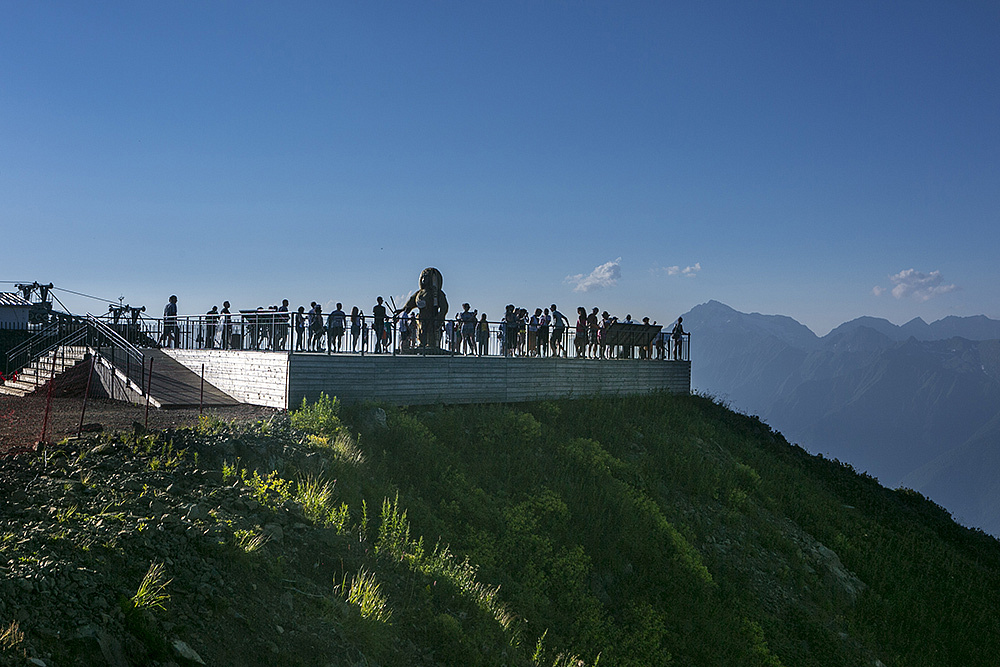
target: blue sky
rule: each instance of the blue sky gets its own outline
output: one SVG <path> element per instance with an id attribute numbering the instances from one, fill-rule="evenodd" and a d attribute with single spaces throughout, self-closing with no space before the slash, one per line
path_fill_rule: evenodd
<path id="1" fill-rule="evenodd" d="M 533 308 L 555 302 L 567 313 L 582 305 L 665 322 L 712 298 L 741 310 L 791 315 L 820 334 L 859 315 L 932 321 L 948 315 L 1000 314 L 1000 5 L 994 2 L 412 2 L 388 3 L 290 2 L 0 2 L 0 281 L 45 281 L 66 289 L 159 310 L 175 292 L 182 313 L 201 313 L 228 298 L 236 308 L 338 301 L 368 310 L 377 295 L 405 297 L 426 265 L 441 268 L 448 297 L 499 317 L 506 302 Z M 56 292 L 74 311 L 104 311 L 106 304 Z"/>

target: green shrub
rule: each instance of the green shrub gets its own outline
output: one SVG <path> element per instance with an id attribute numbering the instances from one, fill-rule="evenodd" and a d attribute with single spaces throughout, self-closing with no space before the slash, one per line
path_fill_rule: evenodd
<path id="1" fill-rule="evenodd" d="M 343 427 L 340 417 L 340 401 L 335 397 L 331 397 L 321 392 L 316 402 L 309 404 L 304 397 L 301 407 L 291 413 L 291 425 L 295 428 L 317 435 L 332 438 L 338 435 Z"/>

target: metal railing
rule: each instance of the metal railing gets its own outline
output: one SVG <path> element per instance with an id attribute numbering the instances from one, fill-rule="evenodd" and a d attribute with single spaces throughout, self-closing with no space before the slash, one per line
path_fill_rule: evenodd
<path id="1" fill-rule="evenodd" d="M 310 329 L 308 319 L 295 312 L 273 311 L 246 311 L 226 316 L 180 316 L 172 319 L 142 318 L 127 322 L 115 321 L 108 315 L 65 318 L 48 326 L 8 353 L 3 376 L 10 378 L 37 360 L 61 349 L 65 358 L 68 346 L 87 346 L 111 361 L 128 380 L 144 391 L 144 359 L 141 349 L 163 345 L 188 349 L 221 349 L 275 351 L 315 354 L 428 354 L 428 349 L 420 348 L 413 318 L 389 317 L 379 332 L 374 329 L 372 316 L 360 317 L 353 327 L 349 315 L 342 330 L 330 330 L 326 316 L 320 326 Z M 605 344 L 600 335 L 595 346 L 589 335 L 581 350 L 576 349 L 576 328 L 530 330 L 528 326 L 520 323 L 511 327 L 502 322 L 485 322 L 479 319 L 471 336 L 463 335 L 461 322 L 450 321 L 439 334 L 440 348 L 435 354 L 544 358 L 554 356 L 580 358 L 690 361 L 690 334 L 684 333 L 678 344 L 663 330 L 646 345 Z M 43 382 L 44 368 L 33 374 L 36 384 Z M 165 325 L 172 327 L 168 337 Z M 29 381 L 30 373 L 20 379 Z"/>
<path id="2" fill-rule="evenodd" d="M 88 329 L 88 346 L 95 349 L 98 355 L 109 359 L 118 370 L 124 374 L 127 379 L 141 389 L 144 385 L 145 359 L 141 350 L 131 342 L 117 329 L 101 318 L 88 314 L 86 320 L 90 325 Z"/>
<path id="3" fill-rule="evenodd" d="M 84 345 L 87 333 L 86 326 L 71 331 L 62 338 L 43 346 L 39 346 L 35 354 L 22 365 L 12 365 L 13 370 L 4 377 L 23 384 L 39 386 L 49 381 L 56 373 L 55 367 L 58 363 L 60 369 L 67 367 L 66 361 L 67 355 L 71 347 L 80 347 Z M 34 365 L 33 372 L 22 372 Z M 23 358 L 23 350 L 18 357 Z"/>
<path id="4" fill-rule="evenodd" d="M 281 311 L 243 311 L 227 316 L 180 316 L 166 320 L 159 318 L 143 318 L 132 334 L 152 344 L 185 349 L 252 350 L 323 354 L 420 354 L 428 352 L 420 347 L 411 319 L 388 317 L 380 332 L 375 330 L 373 318 L 367 314 L 353 326 L 349 314 L 343 328 L 334 331 L 327 324 L 327 314 L 323 315 L 322 324 L 311 328 L 305 314 Z M 509 356 L 520 357 L 582 357 L 603 359 L 670 360 L 690 361 L 690 333 L 683 334 L 675 356 L 675 342 L 667 331 L 661 331 L 646 345 L 603 344 L 599 335 L 597 344 L 591 344 L 589 336 L 582 355 L 577 355 L 575 326 L 568 326 L 558 332 L 550 326 L 544 337 L 524 326 L 509 327 L 503 322 L 477 322 L 471 337 L 462 336 L 462 324 L 453 321 L 443 326 L 439 337 L 441 351 L 455 355 Z"/>
<path id="5" fill-rule="evenodd" d="M 51 351 L 61 345 L 66 345 L 66 339 L 75 335 L 79 332 L 86 329 L 86 325 L 79 319 L 62 319 L 48 325 L 19 345 L 9 351 L 5 359 L 4 376 L 9 377 L 29 366 L 33 361 L 46 355 Z"/>
<path id="6" fill-rule="evenodd" d="M 18 377 L 21 381 L 38 385 L 48 380 L 51 375 L 43 363 L 36 373 L 26 374 L 20 372 L 42 359 L 47 359 L 53 354 L 57 360 L 61 350 L 64 363 L 68 348 L 83 347 L 95 350 L 98 354 L 110 360 L 129 379 L 141 387 L 144 364 L 143 354 L 138 346 L 127 340 L 120 330 L 100 318 L 89 314 L 83 317 L 66 318 L 48 326 L 8 353 L 5 362 L 5 377 Z"/>

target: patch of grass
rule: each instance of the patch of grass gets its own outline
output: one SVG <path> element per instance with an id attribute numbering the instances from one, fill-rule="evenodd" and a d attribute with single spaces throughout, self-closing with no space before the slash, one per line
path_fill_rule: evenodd
<path id="1" fill-rule="evenodd" d="M 253 553 L 257 551 L 267 544 L 269 540 L 268 536 L 258 531 L 239 529 L 234 532 L 233 536 L 235 545 L 245 553 Z"/>
<path id="2" fill-rule="evenodd" d="M 304 515 L 320 526 L 334 528 L 340 535 L 346 531 L 350 516 L 348 503 L 336 503 L 334 495 L 336 482 L 322 481 L 312 476 L 308 476 L 296 486 L 294 499 L 302 505 Z"/>
<path id="3" fill-rule="evenodd" d="M 345 579 L 340 587 L 345 599 L 348 603 L 356 606 L 364 619 L 388 624 L 392 617 L 392 611 L 388 604 L 374 573 L 363 567 L 353 576 L 349 582 Z"/>
<path id="4" fill-rule="evenodd" d="M 142 580 L 137 591 L 131 598 L 132 605 L 137 609 L 165 608 L 165 603 L 170 597 L 165 588 L 171 583 L 172 579 L 164 581 L 164 564 L 153 562 L 150 566 Z"/>
<path id="5" fill-rule="evenodd" d="M 260 504 L 273 509 L 277 508 L 281 503 L 292 498 L 293 492 L 293 482 L 282 478 L 277 471 L 270 471 L 267 475 L 262 477 L 259 472 L 255 470 L 248 474 L 246 470 L 241 470 L 240 474 L 243 481 L 249 488 L 253 496 Z"/>
<path id="6" fill-rule="evenodd" d="M 195 428 L 195 432 L 202 435 L 220 435 L 228 433 L 232 427 L 232 422 L 221 419 L 213 413 L 199 415 L 197 425 Z"/>
<path id="7" fill-rule="evenodd" d="M 129 444 L 135 453 L 147 457 L 147 467 L 154 472 L 159 470 L 170 471 L 176 469 L 186 454 L 186 449 L 176 449 L 172 440 L 164 440 L 162 435 L 153 433 L 134 437 Z"/>
<path id="8" fill-rule="evenodd" d="M 423 554 L 422 542 L 411 542 L 409 535 L 409 523 L 406 516 L 406 510 L 401 510 L 399 504 L 398 492 L 393 502 L 387 498 L 383 498 L 378 534 L 375 544 L 375 554 L 388 554 L 400 560 L 409 556 L 419 561 Z"/>
<path id="9" fill-rule="evenodd" d="M 240 471 L 239 464 L 240 462 L 238 458 L 234 461 L 224 461 L 222 466 L 223 480 L 226 483 L 232 483 L 237 477 Z"/>
<path id="10" fill-rule="evenodd" d="M 366 462 L 363 452 L 358 448 L 355 438 L 345 430 L 333 436 L 324 436 L 309 434 L 306 439 L 306 443 L 313 448 L 331 453 L 338 463 L 342 463 L 351 466 L 361 466 Z"/>
<path id="11" fill-rule="evenodd" d="M 23 650 L 22 646 L 24 642 L 25 636 L 21 630 L 17 621 L 13 621 L 0 631 L 0 652 L 21 652 L 23 655 Z"/>
<path id="12" fill-rule="evenodd" d="M 57 510 L 55 516 L 56 520 L 60 523 L 64 523 L 79 515 L 77 504 L 74 504 L 67 507 Z"/>
<path id="13" fill-rule="evenodd" d="M 340 401 L 335 397 L 330 397 L 325 393 L 321 393 L 316 401 L 310 405 L 304 397 L 300 408 L 291 413 L 291 425 L 295 428 L 317 435 L 329 438 L 333 438 L 341 432 L 343 425 L 340 419 Z"/>

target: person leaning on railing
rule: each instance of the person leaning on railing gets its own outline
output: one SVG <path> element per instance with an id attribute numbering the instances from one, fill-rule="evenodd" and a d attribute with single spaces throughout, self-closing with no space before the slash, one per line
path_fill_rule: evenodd
<path id="1" fill-rule="evenodd" d="M 539 320 L 538 336 L 539 352 L 539 356 L 548 356 L 550 348 L 550 327 L 552 320 L 549 308 L 544 308 Z"/>
<path id="2" fill-rule="evenodd" d="M 567 357 L 563 338 L 568 322 L 567 318 L 558 310 L 555 303 L 550 306 L 552 321 L 552 330 L 551 343 L 553 356 L 559 356 L 560 352 L 563 357 Z"/>

